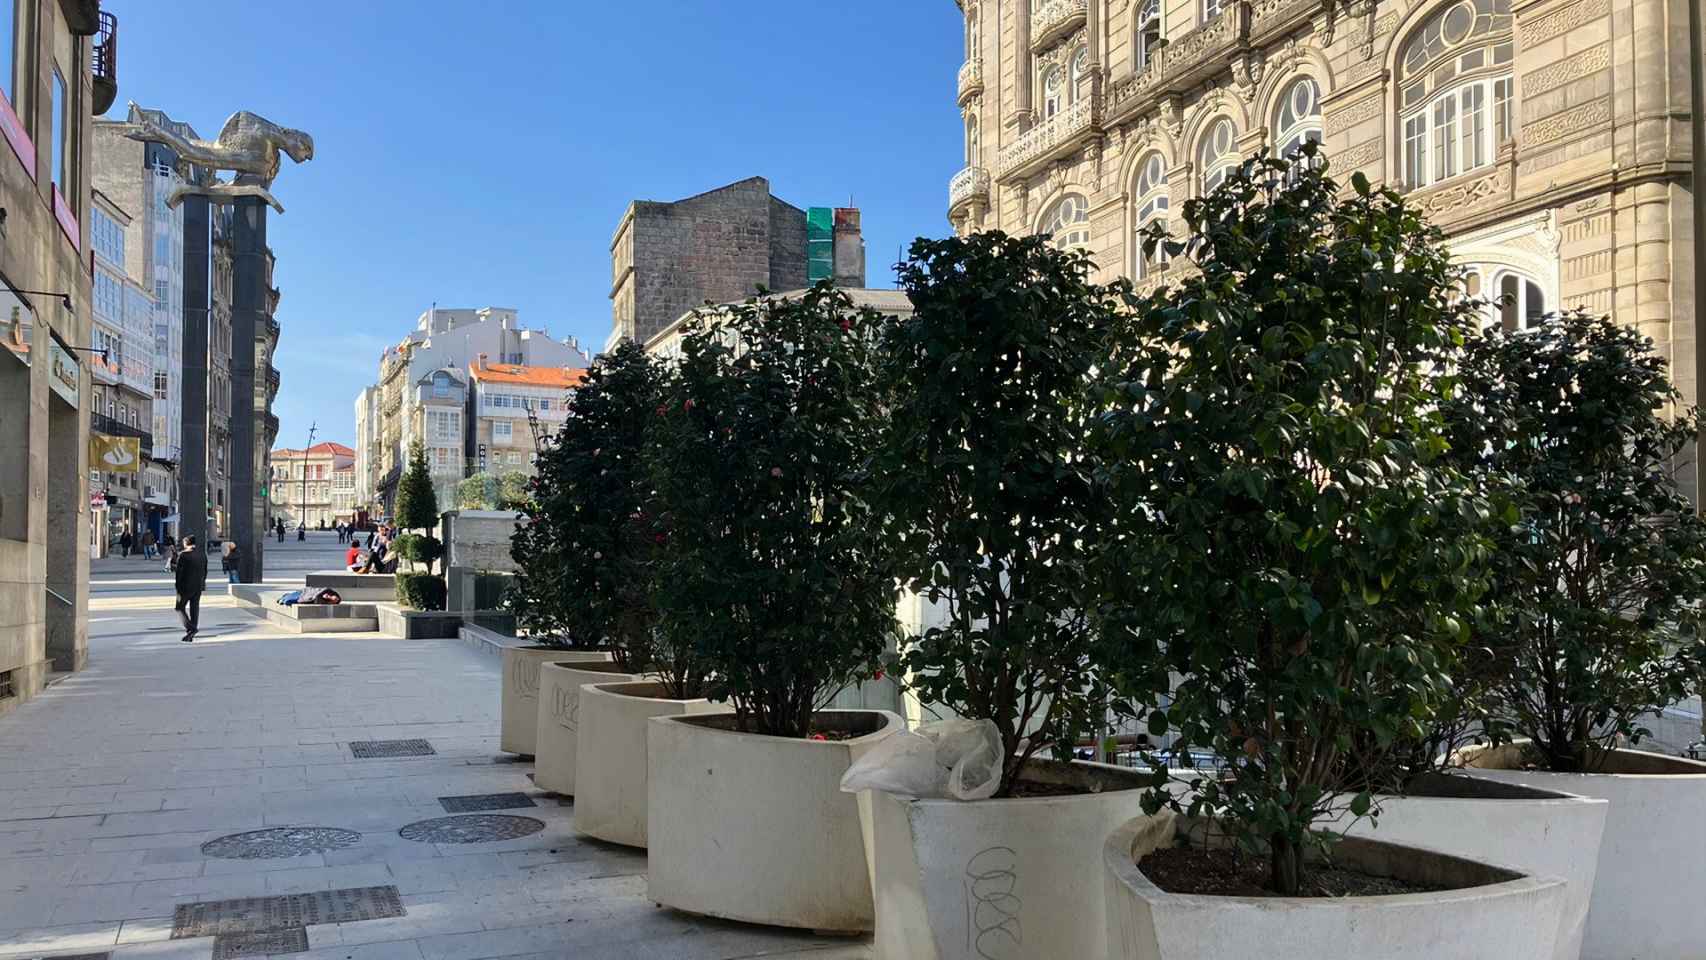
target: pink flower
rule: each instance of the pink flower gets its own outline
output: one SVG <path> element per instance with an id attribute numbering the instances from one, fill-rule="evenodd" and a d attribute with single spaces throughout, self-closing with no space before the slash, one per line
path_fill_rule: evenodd
<path id="1" fill-rule="evenodd" d="M 683 402 L 683 410 L 690 412 L 695 405 L 695 401 L 690 398 Z"/>
<path id="2" fill-rule="evenodd" d="M 659 417 L 665 415 L 666 411 L 666 407 L 660 404 L 656 409 L 656 413 Z"/>
<path id="3" fill-rule="evenodd" d="M 827 737 L 820 733 L 816 733 L 809 735 L 808 739 L 815 741 L 827 741 Z"/>
<path id="4" fill-rule="evenodd" d="M 779 466 L 771 468 L 770 475 L 774 478 L 781 478 L 783 475 L 783 470 Z"/>

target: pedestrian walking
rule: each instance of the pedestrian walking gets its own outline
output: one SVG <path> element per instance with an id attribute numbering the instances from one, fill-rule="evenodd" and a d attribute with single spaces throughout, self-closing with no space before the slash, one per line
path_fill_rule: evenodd
<path id="1" fill-rule="evenodd" d="M 130 556 L 131 548 L 134 541 L 130 530 L 127 525 L 122 531 L 119 540 L 121 551 L 121 556 L 127 558 Z"/>
<path id="2" fill-rule="evenodd" d="M 222 568 L 227 575 L 228 583 L 240 583 L 239 577 L 241 554 L 238 546 L 234 541 L 228 540 L 223 543 L 222 554 Z"/>
<path id="3" fill-rule="evenodd" d="M 282 543 L 284 542 L 286 530 L 282 518 L 275 518 L 275 525 L 277 542 Z"/>
<path id="4" fill-rule="evenodd" d="M 297 532 L 297 540 L 300 542 L 305 542 L 306 538 L 306 529 L 305 522 L 299 524 Z"/>
<path id="5" fill-rule="evenodd" d="M 180 545 L 172 538 L 168 535 L 166 543 L 167 563 L 165 570 L 173 573 L 176 569 L 177 561 L 180 551 Z"/>
<path id="6" fill-rule="evenodd" d="M 142 535 L 141 541 L 143 556 L 146 559 L 155 559 L 157 556 L 157 538 L 151 528 L 144 531 Z"/>
<path id="7" fill-rule="evenodd" d="M 207 567 L 205 556 L 197 547 L 195 536 L 182 537 L 182 546 L 177 558 L 174 582 L 177 600 L 175 607 L 186 629 L 181 642 L 192 642 L 198 629 L 200 599 L 205 586 Z"/>

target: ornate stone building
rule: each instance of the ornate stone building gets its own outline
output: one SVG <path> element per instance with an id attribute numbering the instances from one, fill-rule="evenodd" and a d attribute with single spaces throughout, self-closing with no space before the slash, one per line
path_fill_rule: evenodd
<path id="1" fill-rule="evenodd" d="M 956 83 L 966 137 L 966 166 L 949 184 L 949 217 L 957 231 L 1052 232 L 1056 243 L 1090 250 L 1102 281 L 1124 275 L 1144 287 L 1165 282 L 1171 265 L 1145 261 L 1133 234 L 1150 221 L 1162 222 L 1251 152 L 1319 140 L 1342 184 L 1355 170 L 1405 191 L 1443 227 L 1475 293 L 1511 295 L 1513 303 L 1488 319 L 1519 327 L 1546 311 L 1580 305 L 1642 328 L 1669 358 L 1677 384 L 1691 401 L 1697 396 L 1689 63 L 1701 53 L 1683 0 L 957 0 L 965 16 L 966 59 Z"/>

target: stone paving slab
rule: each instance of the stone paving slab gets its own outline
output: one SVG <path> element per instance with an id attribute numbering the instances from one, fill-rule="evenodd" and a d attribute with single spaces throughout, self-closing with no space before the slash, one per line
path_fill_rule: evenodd
<path id="1" fill-rule="evenodd" d="M 307 960 L 488 960 L 494 958 L 729 960 L 761 956 L 797 960 L 870 960 L 866 943 L 707 920 L 656 907 L 646 896 L 644 852 L 578 839 L 573 833 L 573 808 L 530 782 L 531 764 L 514 762 L 497 751 L 499 659 L 456 640 L 408 641 L 368 634 L 288 635 L 233 608 L 230 598 L 210 593 L 203 605 L 203 627 L 231 627 L 182 645 L 171 627 L 170 577 L 150 561 L 96 560 L 91 607 L 91 664 L 0 721 L 0 960 L 109 951 L 114 960 L 210 960 L 216 938 L 172 939 L 174 914 L 181 904 L 318 893 L 355 887 L 396 886 L 404 916 L 306 926 Z M 546 826 L 532 835 L 485 843 L 422 843 L 397 836 L 403 825 L 447 815 L 439 798 L 518 793 L 535 804 L 523 812 Z M 200 849 L 215 838 L 275 827 L 331 827 L 362 834 L 351 846 L 281 859 L 216 859 Z M 299 582 L 304 572 L 335 565 L 335 536 L 311 534 L 308 544 L 267 544 L 269 583 Z M 354 759 L 352 741 L 427 739 L 438 753 L 425 757 Z"/>

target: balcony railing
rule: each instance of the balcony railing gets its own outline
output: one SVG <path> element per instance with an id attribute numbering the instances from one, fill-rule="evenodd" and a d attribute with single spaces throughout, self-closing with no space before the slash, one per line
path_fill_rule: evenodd
<path id="1" fill-rule="evenodd" d="M 972 97 L 982 92 L 984 84 L 983 82 L 982 59 L 974 57 L 966 61 L 959 70 L 957 78 L 957 95 L 958 101 L 962 106 Z"/>
<path id="2" fill-rule="evenodd" d="M 979 166 L 968 166 L 960 171 L 951 178 L 948 189 L 949 199 L 949 208 L 951 213 L 963 204 L 974 200 L 981 199 L 987 202 L 991 181 L 990 173 L 986 168 Z"/>
<path id="3" fill-rule="evenodd" d="M 1049 161 L 1074 151 L 1099 130 L 1101 97 L 1094 92 L 1068 106 L 1053 117 L 1035 126 L 999 152 L 997 164 L 997 176 L 1003 179 L 1025 175 Z"/>
<path id="4" fill-rule="evenodd" d="M 153 445 L 151 432 L 131 425 L 104 414 L 91 413 L 90 432 L 116 437 L 134 437 L 140 440 L 140 452 L 143 457 L 151 458 Z"/>
<path id="5" fill-rule="evenodd" d="M 1040 51 L 1056 41 L 1069 35 L 1085 23 L 1087 16 L 1087 0 L 1044 0 L 1031 13 L 1031 41 L 1033 50 Z"/>
<path id="6" fill-rule="evenodd" d="M 98 28 L 94 34 L 91 52 L 91 69 L 93 84 L 91 108 L 96 116 L 106 112 L 117 98 L 117 20 L 112 13 L 101 11 L 98 15 Z"/>

